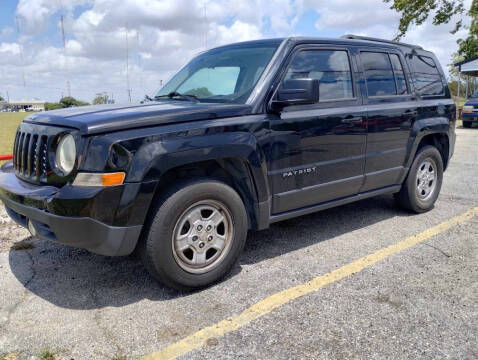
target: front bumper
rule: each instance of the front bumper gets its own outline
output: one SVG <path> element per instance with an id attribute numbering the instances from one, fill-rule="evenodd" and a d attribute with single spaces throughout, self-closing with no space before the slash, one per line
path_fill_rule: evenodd
<path id="1" fill-rule="evenodd" d="M 38 237 L 71 246 L 87 249 L 92 252 L 104 255 L 113 256 L 127 255 L 134 251 L 143 225 L 115 226 L 94 218 L 103 205 L 102 217 L 109 213 L 118 213 L 117 209 L 111 209 L 116 204 L 120 204 L 123 197 L 124 189 L 111 189 L 105 193 L 103 188 L 58 188 L 51 186 L 39 186 L 30 184 L 18 179 L 7 164 L 0 169 L 0 199 L 4 204 L 10 217 L 25 228 L 30 220 Z M 103 201 L 106 196 L 107 204 Z"/>
<path id="2" fill-rule="evenodd" d="M 467 121 L 474 122 L 478 122 L 478 112 L 474 112 L 472 113 L 462 113 L 462 120 Z"/>

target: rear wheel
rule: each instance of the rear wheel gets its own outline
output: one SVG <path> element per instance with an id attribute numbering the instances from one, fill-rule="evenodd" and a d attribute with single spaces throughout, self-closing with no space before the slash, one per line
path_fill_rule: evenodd
<path id="1" fill-rule="evenodd" d="M 204 287 L 219 280 L 230 271 L 240 255 L 246 239 L 247 231 L 247 215 L 241 199 L 237 193 L 230 187 L 222 182 L 210 180 L 199 180 L 183 185 L 179 185 L 170 191 L 158 205 L 150 222 L 148 231 L 142 240 L 140 252 L 145 265 L 152 275 L 161 282 L 171 287 L 182 290 L 189 290 Z"/>
<path id="2" fill-rule="evenodd" d="M 443 162 L 439 152 L 434 146 L 423 146 L 417 153 L 408 174 L 406 179 L 402 185 L 401 191 L 394 195 L 399 205 L 404 208 L 419 213 L 425 212 L 431 210 L 438 197 L 441 188 L 443 175 Z"/>
<path id="3" fill-rule="evenodd" d="M 470 121 L 463 121 L 463 127 L 466 128 L 471 128 L 472 126 L 472 122 Z"/>

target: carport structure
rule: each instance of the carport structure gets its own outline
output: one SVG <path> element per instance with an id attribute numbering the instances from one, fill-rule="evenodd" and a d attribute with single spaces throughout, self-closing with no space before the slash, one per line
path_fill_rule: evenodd
<path id="1" fill-rule="evenodd" d="M 473 58 L 463 61 L 454 64 L 455 67 L 458 67 L 459 75 L 458 87 L 457 92 L 457 97 L 459 100 L 460 96 L 460 92 L 461 76 L 462 74 L 466 76 L 478 77 L 478 56 Z M 469 98 L 468 97 L 468 86 L 466 86 L 466 90 L 465 99 Z M 475 81 L 473 85 L 474 89 L 472 90 L 476 90 L 476 85 Z"/>

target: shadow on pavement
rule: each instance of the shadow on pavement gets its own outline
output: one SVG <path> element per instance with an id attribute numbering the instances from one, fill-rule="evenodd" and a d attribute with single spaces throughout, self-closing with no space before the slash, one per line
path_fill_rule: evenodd
<path id="1" fill-rule="evenodd" d="M 9 261 L 12 272 L 21 283 L 31 292 L 47 301 L 64 308 L 85 310 L 107 307 L 120 307 L 146 299 L 153 301 L 164 301 L 190 295 L 164 287 L 153 279 L 143 267 L 140 261 L 132 257 L 106 257 L 90 253 L 85 250 L 73 248 L 45 241 L 35 240 L 36 247 L 29 251 L 31 261 L 25 261 L 25 256 L 16 251 L 9 251 Z M 410 214 L 397 209 L 391 196 L 382 196 L 274 224 L 268 230 L 257 232 L 250 232 L 243 254 L 229 277 L 233 277 L 240 272 L 242 264 L 252 264 L 312 245 L 373 224 L 395 216 L 410 216 Z M 25 272 L 30 266 L 33 270 L 33 278 L 25 280 Z"/>

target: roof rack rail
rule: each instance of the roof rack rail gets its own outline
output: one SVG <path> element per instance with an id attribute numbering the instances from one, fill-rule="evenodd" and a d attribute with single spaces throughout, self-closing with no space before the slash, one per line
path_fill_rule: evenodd
<path id="1" fill-rule="evenodd" d="M 361 36 L 350 34 L 346 34 L 341 37 L 341 38 L 348 39 L 354 39 L 361 40 L 391 44 L 407 47 L 415 49 L 419 49 L 424 50 L 421 46 L 404 43 L 395 41 L 376 38 L 370 37 Z"/>

